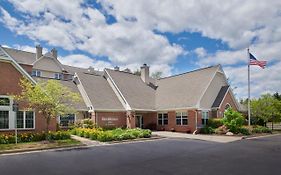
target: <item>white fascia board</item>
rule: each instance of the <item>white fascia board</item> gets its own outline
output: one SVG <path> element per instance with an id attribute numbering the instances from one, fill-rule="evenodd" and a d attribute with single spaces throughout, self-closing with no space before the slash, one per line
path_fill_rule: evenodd
<path id="1" fill-rule="evenodd" d="M 110 75 L 105 68 L 104 70 L 108 77 L 107 80 L 109 84 L 113 90 L 119 100 L 123 106 L 127 111 L 131 111 L 132 109 L 129 104 L 127 100 L 125 98 L 116 84 Z"/>
<path id="2" fill-rule="evenodd" d="M 80 92 L 83 99 L 86 105 L 88 105 L 88 107 L 92 107 L 92 111 L 91 112 L 95 111 L 94 110 L 94 108 L 89 97 L 86 92 L 82 83 L 80 80 L 78 75 L 77 74 L 76 72 L 74 75 L 74 78 L 77 78 L 79 82 L 79 84 L 76 84 L 77 87 Z"/>

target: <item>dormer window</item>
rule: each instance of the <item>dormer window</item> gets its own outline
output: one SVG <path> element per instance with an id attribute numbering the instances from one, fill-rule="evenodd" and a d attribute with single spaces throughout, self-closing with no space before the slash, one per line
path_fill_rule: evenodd
<path id="1" fill-rule="evenodd" d="M 32 76 L 39 77 L 41 77 L 41 71 L 37 70 L 32 70 Z"/>
<path id="2" fill-rule="evenodd" d="M 59 80 L 62 79 L 63 75 L 60 73 L 55 73 L 54 78 Z"/>

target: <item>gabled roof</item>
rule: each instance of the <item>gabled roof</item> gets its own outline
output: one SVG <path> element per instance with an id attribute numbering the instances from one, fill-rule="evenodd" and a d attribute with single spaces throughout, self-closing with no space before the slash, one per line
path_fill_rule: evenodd
<path id="1" fill-rule="evenodd" d="M 140 76 L 130 73 L 116 70 L 106 69 L 106 71 L 112 79 L 130 106 L 133 110 L 155 110 L 155 89 L 154 89 L 143 82 Z"/>
<path id="2" fill-rule="evenodd" d="M 80 95 L 81 101 L 74 104 L 74 107 L 79 111 L 88 111 L 88 109 L 82 98 L 81 94 L 77 87 L 74 83 L 73 81 L 69 81 L 52 79 L 52 80 L 57 81 L 63 85 L 65 87 L 69 88 L 70 91 L 71 89 L 71 91 Z M 51 79 L 48 78 L 36 77 L 35 77 L 33 78 L 38 82 L 43 81 L 41 82 L 45 82 Z"/>
<path id="3" fill-rule="evenodd" d="M 8 62 L 10 62 L 21 74 L 34 84 L 36 84 L 35 80 L 17 63 L 3 48 L 0 44 L 0 61 L 2 60 Z"/>
<path id="4" fill-rule="evenodd" d="M 192 108 L 199 108 L 198 104 L 201 98 L 212 79 L 220 66 L 219 65 L 213 66 L 192 71 L 177 75 L 164 78 L 158 79 L 156 83 L 158 87 L 156 93 L 156 109 L 159 110 L 171 109 Z"/>
<path id="5" fill-rule="evenodd" d="M 101 111 L 105 110 L 120 111 L 126 111 L 110 86 L 107 81 L 103 76 L 96 74 L 90 74 L 81 72 L 77 72 L 77 75 L 82 85 L 86 92 L 88 97 L 89 97 L 95 111 L 101 110 Z"/>
<path id="6" fill-rule="evenodd" d="M 24 51 L 11 48 L 2 47 L 15 61 L 21 64 L 33 65 L 31 64 L 36 61 L 36 54 L 31 52 Z"/>
<path id="7" fill-rule="evenodd" d="M 212 106 L 212 108 L 218 108 L 222 102 L 227 92 L 228 92 L 229 86 L 225 86 L 221 87 L 221 88 Z"/>

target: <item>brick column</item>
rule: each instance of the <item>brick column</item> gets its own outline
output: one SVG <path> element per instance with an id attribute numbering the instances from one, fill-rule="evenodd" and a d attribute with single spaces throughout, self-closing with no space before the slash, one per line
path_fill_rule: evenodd
<path id="1" fill-rule="evenodd" d="M 127 128 L 135 128 L 136 127 L 135 120 L 135 112 L 131 111 L 127 111 L 127 115 L 126 113 L 127 119 Z"/>

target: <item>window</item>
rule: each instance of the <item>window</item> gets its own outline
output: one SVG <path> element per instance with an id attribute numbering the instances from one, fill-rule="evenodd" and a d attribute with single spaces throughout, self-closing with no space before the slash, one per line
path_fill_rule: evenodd
<path id="1" fill-rule="evenodd" d="M 55 77 L 53 78 L 58 79 L 62 79 L 62 74 L 60 73 L 55 73 Z"/>
<path id="2" fill-rule="evenodd" d="M 37 70 L 32 70 L 32 76 L 41 77 L 41 71 Z"/>
<path id="3" fill-rule="evenodd" d="M 10 106 L 10 102 L 9 98 L 5 98 L 1 97 L 0 100 L 0 106 Z"/>
<path id="4" fill-rule="evenodd" d="M 33 129 L 34 127 L 34 112 L 32 111 L 18 111 L 17 114 L 17 128 L 22 129 Z"/>
<path id="5" fill-rule="evenodd" d="M 168 125 L 168 114 L 166 113 L 158 113 L 158 125 Z"/>
<path id="6" fill-rule="evenodd" d="M 0 111 L 0 129 L 9 129 L 9 111 Z"/>
<path id="7" fill-rule="evenodd" d="M 22 111 L 18 111 L 17 114 L 17 128 L 24 128 L 24 112 Z"/>
<path id="8" fill-rule="evenodd" d="M 202 125 L 207 125 L 208 123 L 209 116 L 209 112 L 207 111 L 202 111 Z"/>
<path id="9" fill-rule="evenodd" d="M 25 114 L 25 128 L 30 128 L 28 129 L 33 128 L 34 128 L 34 112 L 32 111 L 26 111 Z"/>
<path id="10" fill-rule="evenodd" d="M 188 125 L 188 119 L 187 112 L 176 112 L 176 125 Z"/>
<path id="11" fill-rule="evenodd" d="M 75 114 L 67 114 L 69 115 L 61 116 L 60 116 L 59 120 L 60 118 L 60 126 L 67 127 L 71 124 L 74 124 L 75 120 Z"/>

